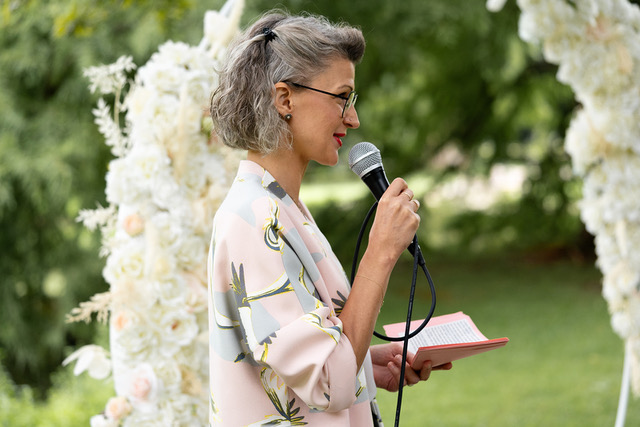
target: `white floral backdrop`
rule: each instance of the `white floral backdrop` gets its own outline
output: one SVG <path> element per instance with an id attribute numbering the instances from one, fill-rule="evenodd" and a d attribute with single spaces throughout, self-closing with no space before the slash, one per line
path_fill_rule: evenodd
<path id="1" fill-rule="evenodd" d="M 640 395 L 640 9 L 626 0 L 517 0 L 521 13 L 518 32 L 524 41 L 541 44 L 544 57 L 548 61 L 558 65 L 557 80 L 571 86 L 580 105 L 566 133 L 565 149 L 571 156 L 574 172 L 583 178 L 583 196 L 580 206 L 582 219 L 588 231 L 595 236 L 597 264 L 603 274 L 603 295 L 608 304 L 613 330 L 624 339 L 631 367 L 631 384 L 636 395 Z M 499 11 L 507 0 L 487 0 L 487 7 L 493 11 Z"/>
<path id="2" fill-rule="evenodd" d="M 138 69 L 133 80 L 127 78 L 136 68 L 131 57 L 123 56 L 114 64 L 86 69 L 91 91 L 114 95 L 114 106 L 109 106 L 102 97 L 94 111 L 96 123 L 115 157 L 110 163 L 106 179 L 107 206 L 81 212 L 79 219 L 90 229 L 100 228 L 103 239 L 101 255 L 107 257 L 103 275 L 109 285 L 109 291 L 95 296 L 72 311 L 69 321 L 89 320 L 95 311 L 99 321 L 109 322 L 110 352 L 96 344 L 82 347 L 66 359 L 64 365 L 76 361 L 74 372 L 78 374 L 86 370 L 94 379 L 113 377 L 115 396 L 108 401 L 103 413 L 92 417 L 91 426 L 204 426 L 208 419 L 208 340 L 206 260 L 213 216 L 235 174 L 239 156 L 210 137 L 211 121 L 208 115 L 208 103 L 216 82 L 215 70 L 228 43 L 237 32 L 244 1 L 228 0 L 220 12 L 208 11 L 204 18 L 204 37 L 198 46 L 169 41 L 162 45 L 146 64 Z"/>

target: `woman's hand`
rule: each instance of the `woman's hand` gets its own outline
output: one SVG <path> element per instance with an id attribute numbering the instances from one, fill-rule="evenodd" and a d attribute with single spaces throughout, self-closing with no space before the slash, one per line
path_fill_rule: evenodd
<path id="1" fill-rule="evenodd" d="M 403 345 L 399 342 L 393 342 L 391 343 L 371 346 L 370 351 L 373 365 L 374 377 L 377 387 L 392 392 L 398 391 L 399 387 Z M 412 386 L 420 381 L 426 381 L 430 376 L 432 370 L 450 370 L 453 364 L 449 363 L 433 368 L 430 361 L 426 361 L 419 371 L 412 369 L 409 362 L 414 358 L 414 354 L 408 353 L 408 360 L 405 366 L 405 374 L 404 385 Z"/>
<path id="2" fill-rule="evenodd" d="M 417 212 L 420 203 L 413 198 L 414 194 L 402 178 L 396 178 L 391 184 L 380 199 L 375 217 L 370 233 L 368 249 L 376 251 L 380 249 L 393 265 L 400 255 L 409 245 L 413 239 L 420 223 L 420 218 Z"/>

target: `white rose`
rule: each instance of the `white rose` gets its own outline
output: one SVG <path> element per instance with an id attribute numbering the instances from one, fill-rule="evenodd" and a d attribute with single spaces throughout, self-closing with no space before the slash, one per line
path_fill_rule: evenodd
<path id="1" fill-rule="evenodd" d="M 159 391 L 162 386 L 161 382 L 157 377 L 152 366 L 148 363 L 141 363 L 133 369 L 123 373 L 123 378 L 119 378 L 124 384 L 124 394 L 128 399 L 134 409 L 144 412 L 152 412 L 157 405 L 157 399 Z"/>
<path id="2" fill-rule="evenodd" d="M 184 228 L 182 223 L 181 218 L 177 218 L 169 213 L 165 212 L 160 212 L 154 215 L 153 215 L 150 221 L 157 234 L 157 244 L 170 252 L 174 252 L 178 250 L 185 236 L 191 234 L 190 230 Z"/>
<path id="3" fill-rule="evenodd" d="M 115 420 L 119 420 L 127 415 L 132 411 L 132 407 L 129 403 L 126 398 L 121 396 L 120 396 L 110 398 L 108 401 L 105 408 L 105 415 L 109 418 Z"/>
<path id="4" fill-rule="evenodd" d="M 154 324 L 158 325 L 158 332 L 162 337 L 159 349 L 160 353 L 165 357 L 173 357 L 184 346 L 191 344 L 193 340 L 197 337 L 199 331 L 196 318 L 193 314 L 186 312 L 182 306 L 170 307 L 166 306 L 159 309 L 152 313 Z"/>
<path id="5" fill-rule="evenodd" d="M 130 215 L 129 215 L 124 219 L 123 223 L 123 227 L 126 232 L 132 237 L 140 234 L 144 229 L 144 220 L 139 214 L 135 213 Z"/>
<path id="6" fill-rule="evenodd" d="M 119 330 L 116 329 L 116 325 L 111 322 L 111 349 L 114 360 L 118 358 L 125 360 L 146 360 L 159 344 L 160 340 L 153 329 L 148 323 L 140 321 L 139 316 L 133 315 L 127 318 L 123 328 Z"/>
<path id="7" fill-rule="evenodd" d="M 638 284 L 640 284 L 640 273 L 636 268 L 632 268 L 628 262 L 621 260 L 609 273 L 605 275 L 604 280 L 607 284 L 619 290 L 622 295 L 629 295 L 637 291 Z"/>
<path id="8" fill-rule="evenodd" d="M 150 185 L 152 201 L 161 208 L 166 209 L 170 209 L 177 205 L 183 204 L 183 196 L 180 191 L 180 187 L 171 174 L 167 173 L 157 177 Z"/>
<path id="9" fill-rule="evenodd" d="M 140 81 L 144 86 L 156 92 L 160 91 L 165 92 L 177 92 L 182 82 L 182 73 L 180 69 L 173 64 L 164 62 L 158 60 L 163 58 L 156 52 L 147 64 L 139 69 L 138 74 Z M 160 47 L 160 53 L 166 52 L 166 43 Z"/>
<path id="10" fill-rule="evenodd" d="M 93 427 L 118 427 L 119 423 L 117 420 L 111 419 L 106 416 L 102 414 L 98 414 L 100 415 L 95 415 L 90 418 L 90 426 Z"/>
<path id="11" fill-rule="evenodd" d="M 611 324 L 613 329 L 620 337 L 624 338 L 628 337 L 631 332 L 632 328 L 632 323 L 630 315 L 627 311 L 620 311 L 612 313 L 611 318 Z"/>
<path id="12" fill-rule="evenodd" d="M 124 105 L 127 110 L 127 119 L 133 123 L 137 123 L 146 118 L 148 106 L 152 103 L 155 95 L 153 91 L 146 87 L 138 83 L 129 92 L 124 102 Z"/>
<path id="13" fill-rule="evenodd" d="M 111 283 L 112 309 L 112 314 L 124 307 L 135 307 L 141 311 L 148 308 L 154 304 L 157 300 L 152 283 L 145 279 L 139 280 L 130 280 L 126 279 L 118 282 Z"/>
<path id="14" fill-rule="evenodd" d="M 163 306 L 180 306 L 185 303 L 186 291 L 184 281 L 180 276 L 176 276 L 164 280 L 153 282 L 154 295 L 156 295 Z"/>
<path id="15" fill-rule="evenodd" d="M 147 190 L 142 182 L 137 181 L 134 171 L 130 162 L 127 157 L 116 159 L 110 162 L 108 171 L 106 175 L 106 197 L 108 202 L 116 205 L 129 204 L 135 204 L 146 194 Z"/>
<path id="16" fill-rule="evenodd" d="M 167 156 L 166 151 L 160 146 L 152 144 L 149 145 L 135 144 L 127 157 L 128 165 L 133 171 L 133 179 L 139 180 L 148 187 L 149 183 L 157 177 L 167 172 L 170 168 L 170 160 Z"/>
<path id="17" fill-rule="evenodd" d="M 136 239 L 129 239 L 126 243 L 115 247 L 109 257 L 103 270 L 103 277 L 110 283 L 117 283 L 125 280 L 134 279 L 139 279 L 143 277 L 144 267 L 144 241 Z"/>
<path id="18" fill-rule="evenodd" d="M 181 274 L 187 286 L 187 291 L 186 302 L 189 312 L 194 313 L 205 311 L 208 307 L 207 290 L 207 283 L 193 273 L 185 272 Z"/>
<path id="19" fill-rule="evenodd" d="M 183 239 L 180 246 L 179 246 L 176 254 L 177 260 L 185 269 L 194 269 L 206 262 L 206 259 L 208 251 L 208 243 L 204 237 L 200 237 L 196 235 L 192 235 Z"/>

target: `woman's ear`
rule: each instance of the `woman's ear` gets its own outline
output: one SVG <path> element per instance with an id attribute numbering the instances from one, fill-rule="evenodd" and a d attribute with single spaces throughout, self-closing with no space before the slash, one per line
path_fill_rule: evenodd
<path id="1" fill-rule="evenodd" d="M 292 97 L 293 93 L 289 85 L 283 82 L 279 82 L 275 84 L 275 92 L 274 103 L 276 108 L 281 116 L 283 117 L 288 114 L 292 114 L 293 105 L 293 101 Z"/>

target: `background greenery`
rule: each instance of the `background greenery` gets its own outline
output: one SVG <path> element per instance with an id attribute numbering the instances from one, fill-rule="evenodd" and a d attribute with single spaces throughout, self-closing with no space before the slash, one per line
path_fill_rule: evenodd
<path id="1" fill-rule="evenodd" d="M 556 68 L 544 62 L 537 47 L 524 44 L 517 36 L 518 10 L 513 0 L 498 14 L 488 13 L 482 0 L 360 0 L 328 2 L 247 0 L 244 25 L 274 6 L 322 14 L 334 21 L 344 20 L 363 29 L 369 47 L 356 72 L 361 128 L 349 134 L 346 146 L 365 140 L 375 143 L 383 153 L 387 174 L 420 182 L 418 195 L 428 197 L 435 185 L 454 176 L 485 176 L 495 163 L 524 166 L 528 177 L 519 197 L 504 200 L 485 211 L 474 211 L 457 205 L 423 210 L 420 237 L 424 252 L 459 261 L 450 270 L 468 271 L 466 278 L 439 277 L 439 314 L 462 309 L 470 313 L 488 335 L 509 335 L 515 339 L 507 349 L 460 363 L 452 373 L 439 373 L 423 387 L 427 397 L 440 388 L 429 412 L 458 403 L 461 418 L 481 410 L 497 398 L 516 397 L 527 404 L 515 412 L 534 412 L 541 401 L 568 405 L 567 414 L 584 417 L 589 426 L 598 405 L 585 403 L 583 392 L 595 383 L 606 402 L 599 413 L 608 420 L 612 415 L 618 387 L 622 349 L 609 328 L 605 304 L 599 295 L 599 276 L 593 268 L 592 242 L 579 221 L 576 203 L 580 196 L 580 182 L 573 177 L 561 141 L 576 104 L 569 89 L 555 81 Z M 112 386 L 72 377 L 59 363 L 71 350 L 100 338 L 105 330 L 95 325 L 67 325 L 63 319 L 73 306 L 108 287 L 100 275 L 104 261 L 97 256 L 100 237 L 75 222 L 79 210 L 104 202 L 104 178 L 110 155 L 90 115 L 97 98 L 89 93 L 82 69 L 130 54 L 142 66 L 162 42 L 171 39 L 195 44 L 201 39 L 203 11 L 221 7 L 223 0 L 18 0 L 0 2 L 0 322 L 0 419 L 5 425 L 8 412 L 25 413 L 25 425 L 82 425 L 91 413 L 99 412 Z M 335 169 L 312 167 L 308 176 L 312 189 L 314 215 L 346 266 L 350 261 L 356 230 L 371 200 L 362 188 L 343 162 Z M 467 254 L 493 253 L 491 262 L 465 262 Z M 565 425 L 549 411 L 544 425 Z M 56 423 L 57 412 L 79 418 Z M 495 425 L 487 413 L 475 425 Z M 444 151 L 460 153 L 451 161 L 442 161 Z M 79 404 L 80 397 L 89 395 L 96 406 Z M 519 264 L 521 259 L 536 260 L 535 268 Z M 438 425 L 470 425 L 453 419 Z M 327 187 L 340 198 L 321 196 Z M 567 271 L 553 270 L 558 259 Z M 548 357 L 567 346 L 564 356 Z M 392 306 L 388 312 L 401 312 L 405 308 Z M 481 308 L 491 306 L 488 317 Z M 583 339 L 594 330 L 593 340 Z M 413 390 L 407 396 L 421 396 Z"/>

